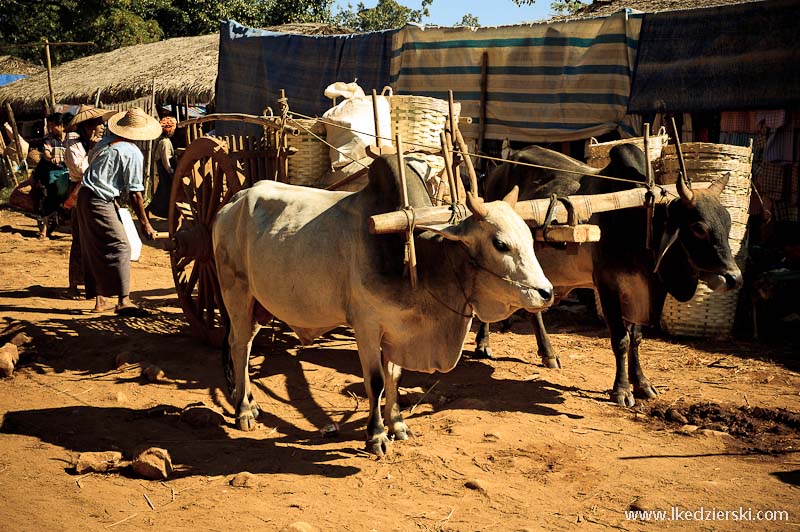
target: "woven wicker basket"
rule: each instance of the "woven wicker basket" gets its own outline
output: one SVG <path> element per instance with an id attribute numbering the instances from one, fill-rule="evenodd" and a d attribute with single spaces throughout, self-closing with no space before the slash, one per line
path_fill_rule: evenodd
<path id="1" fill-rule="evenodd" d="M 681 143 L 688 175 L 693 181 L 700 182 L 712 181 L 730 171 L 729 180 L 719 199 L 731 215 L 732 224 L 729 239 L 730 247 L 740 269 L 744 269 L 747 256 L 746 232 L 750 199 L 752 148 L 719 144 L 699 143 Z M 682 304 L 668 295 L 664 306 L 661 322 L 663 329 L 671 334 L 707 337 L 723 337 L 731 335 L 738 298 L 738 290 L 721 293 L 712 292 L 706 285 L 700 283 L 694 297 L 688 302 Z M 675 145 L 666 146 L 662 153 L 662 183 L 673 183 L 677 181 L 679 169 Z"/>
<path id="2" fill-rule="evenodd" d="M 395 95 L 390 98 L 392 121 L 392 138 L 399 134 L 404 142 L 409 148 L 420 147 L 437 148 L 441 146 L 440 134 L 444 131 L 449 112 L 447 101 L 430 97 L 410 95 Z M 460 103 L 454 103 L 454 119 L 458 121 L 461 107 Z"/>
<path id="3" fill-rule="evenodd" d="M 609 155 L 610 150 L 614 147 L 623 144 L 634 144 L 643 151 L 644 149 L 644 137 L 636 137 L 601 143 L 598 143 L 596 139 L 592 137 L 586 147 L 585 155 L 587 159 L 587 164 L 595 168 L 604 168 L 610 163 Z M 669 138 L 664 127 L 655 135 L 649 137 L 648 142 L 650 154 L 650 160 L 654 162 L 658 173 L 658 167 L 657 162 L 661 156 L 663 147 L 666 146 Z"/>
<path id="4" fill-rule="evenodd" d="M 316 119 L 291 119 L 289 124 L 299 129 L 299 135 L 287 135 L 287 142 L 289 147 L 295 147 L 298 151 L 288 159 L 289 179 L 290 184 L 306 186 L 315 186 L 319 180 L 331 167 L 328 145 L 319 139 L 325 139 L 326 134 L 324 124 Z"/>

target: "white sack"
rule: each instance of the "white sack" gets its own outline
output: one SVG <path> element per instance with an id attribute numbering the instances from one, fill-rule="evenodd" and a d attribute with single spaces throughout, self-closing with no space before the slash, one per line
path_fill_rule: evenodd
<path id="1" fill-rule="evenodd" d="M 391 114 L 389 101 L 386 95 L 391 96 L 391 89 L 387 86 L 381 95 L 377 97 L 378 119 L 382 138 L 376 143 L 375 136 L 374 117 L 372 97 L 364 95 L 363 90 L 355 83 L 346 84 L 338 81 L 324 90 L 327 97 L 344 96 L 344 100 L 323 114 L 326 131 L 326 140 L 334 147 L 330 149 L 330 157 L 333 168 L 339 168 L 364 157 L 366 153 L 366 147 L 370 145 L 391 146 Z"/>

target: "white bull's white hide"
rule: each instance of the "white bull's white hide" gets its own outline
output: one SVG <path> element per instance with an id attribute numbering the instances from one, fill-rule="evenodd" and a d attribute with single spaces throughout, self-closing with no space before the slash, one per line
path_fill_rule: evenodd
<path id="1" fill-rule="evenodd" d="M 385 444 L 379 406 L 383 383 L 387 383 L 387 414 L 392 431 L 401 438 L 407 431 L 396 405 L 396 381 L 399 377 L 399 367 L 427 372 L 452 370 L 459 358 L 474 313 L 488 322 L 505 318 L 519 308 L 536 309 L 550 305 L 552 289 L 535 258 L 530 230 L 507 202 L 499 201 L 482 205 L 484 217 L 475 215 L 438 233 L 429 230 L 417 237 L 419 285 L 412 290 L 406 277 L 384 272 L 380 263 L 381 239 L 402 238 L 397 235 L 370 235 L 367 222 L 371 207 L 369 194 L 326 191 L 265 181 L 239 193 L 219 211 L 213 227 L 213 247 L 222 295 L 231 323 L 229 341 L 236 380 L 234 396 L 240 428 L 253 429 L 251 414 L 258 414 L 250 393 L 246 366 L 250 343 L 259 326 L 253 319 L 258 305 L 291 327 L 305 344 L 337 326 L 348 325 L 354 329 L 371 406 L 368 436 Z M 492 242 L 499 240 L 510 249 L 503 252 Z"/>

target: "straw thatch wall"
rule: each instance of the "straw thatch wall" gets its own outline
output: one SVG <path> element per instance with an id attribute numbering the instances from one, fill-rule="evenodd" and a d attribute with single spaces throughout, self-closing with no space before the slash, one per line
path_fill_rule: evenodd
<path id="1" fill-rule="evenodd" d="M 193 102 L 207 102 L 213 98 L 215 77 L 217 73 L 219 35 L 214 34 L 203 36 L 176 38 L 158 42 L 131 46 L 66 62 L 53 68 L 53 88 L 57 103 L 77 104 L 94 102 L 97 91 L 101 90 L 101 101 L 108 103 L 127 101 L 151 94 L 154 79 L 156 83 L 156 99 L 161 101 L 180 98 L 188 94 Z M 40 111 L 43 107 L 43 103 L 49 96 L 47 73 L 43 71 L 4 87 L 0 88 L 0 105 L 9 101 L 17 112 Z"/>

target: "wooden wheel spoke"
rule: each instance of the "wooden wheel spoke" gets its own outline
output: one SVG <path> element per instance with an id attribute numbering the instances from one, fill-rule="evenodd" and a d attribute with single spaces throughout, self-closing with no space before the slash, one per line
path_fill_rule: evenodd
<path id="1" fill-rule="evenodd" d="M 184 290 L 184 294 L 189 297 L 192 297 L 195 288 L 198 282 L 199 277 L 200 273 L 200 267 L 196 261 L 193 266 Z"/>
<path id="2" fill-rule="evenodd" d="M 187 267 L 194 259 L 194 257 L 184 256 L 178 259 L 175 265 L 175 269 L 184 274 Z"/>

